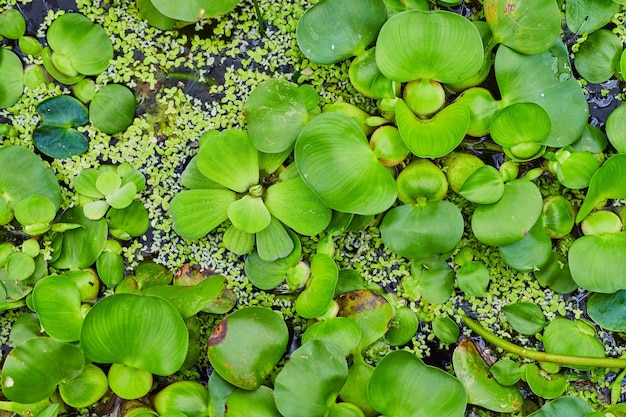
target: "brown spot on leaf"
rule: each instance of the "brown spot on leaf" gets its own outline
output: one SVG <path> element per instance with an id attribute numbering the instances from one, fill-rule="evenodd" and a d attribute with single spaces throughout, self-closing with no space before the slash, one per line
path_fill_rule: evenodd
<path id="1" fill-rule="evenodd" d="M 214 330 L 209 338 L 208 342 L 208 346 L 214 346 L 220 344 L 224 339 L 226 335 L 227 331 L 227 318 L 224 318 L 217 326 Z"/>
<path id="2" fill-rule="evenodd" d="M 516 11 L 517 7 L 516 3 L 512 1 L 508 1 L 505 5 L 505 8 L 503 12 L 505 15 L 508 14 L 512 13 Z"/>

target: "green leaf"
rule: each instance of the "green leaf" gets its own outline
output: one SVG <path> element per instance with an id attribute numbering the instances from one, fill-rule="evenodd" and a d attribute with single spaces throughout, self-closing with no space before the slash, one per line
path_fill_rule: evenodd
<path id="1" fill-rule="evenodd" d="M 622 332 L 626 330 L 626 290 L 620 290 L 611 294 L 594 293 L 587 299 L 587 312 L 590 318 L 604 329 L 616 332 Z"/>
<path id="2" fill-rule="evenodd" d="M 587 193 L 582 205 L 579 210 L 576 219 L 577 223 L 581 222 L 592 210 L 609 198 L 616 199 L 626 198 L 626 184 L 623 180 L 626 176 L 626 154 L 617 154 L 608 158 L 605 162 L 594 174 L 591 179 Z"/>
<path id="3" fill-rule="evenodd" d="M 479 261 L 470 261 L 459 268 L 456 272 L 456 277 L 459 289 L 467 294 L 477 297 L 483 297 L 486 295 L 488 286 L 490 281 L 490 274 L 489 270 L 485 265 L 485 264 Z"/>
<path id="4" fill-rule="evenodd" d="M 497 202 L 502 196 L 504 192 L 504 181 L 499 171 L 491 165 L 482 165 L 475 169 L 463 183 L 458 192 L 465 198 L 473 203 L 482 204 L 491 204 Z M 448 175 L 452 175 L 450 172 Z"/>
<path id="5" fill-rule="evenodd" d="M 175 196 L 170 203 L 169 209 L 173 222 L 173 228 L 182 238 L 193 240 L 200 239 L 213 230 L 227 219 L 228 215 L 227 211 L 230 204 L 236 201 L 236 194 L 230 190 L 220 189 L 195 189 L 193 190 L 185 190 Z"/>
<path id="6" fill-rule="evenodd" d="M 156 411 L 160 415 L 173 411 L 179 411 L 188 417 L 205 417 L 210 415 L 209 410 L 209 392 L 206 386 L 194 381 L 189 381 L 179 380 L 168 385 L 157 393 L 154 397 L 153 403 Z"/>
<path id="7" fill-rule="evenodd" d="M 78 340 L 83 322 L 83 314 L 81 308 L 81 295 L 77 286 L 70 280 L 58 275 L 50 275 L 39 280 L 33 289 L 32 298 L 32 304 L 40 319 L 42 328 L 53 338 L 66 342 L 73 342 Z"/>
<path id="8" fill-rule="evenodd" d="M 439 417 L 443 416 L 452 417 L 459 417 L 464 416 L 467 400 L 467 394 L 461 382 L 457 379 L 440 369 L 426 365 L 414 355 L 406 351 L 398 350 L 387 354 L 378 364 L 371 377 L 368 387 L 368 397 L 372 405 L 379 413 L 396 417 Z M 414 401 L 417 397 L 421 401 Z"/>
<path id="9" fill-rule="evenodd" d="M 288 256 L 293 250 L 295 246 L 289 234 L 280 221 L 273 217 L 272 217 L 269 226 L 255 234 L 257 251 L 258 255 L 265 261 L 273 261 Z"/>
<path id="10" fill-rule="evenodd" d="M 561 195 L 552 195 L 544 199 L 542 215 L 542 222 L 548 235 L 552 238 L 561 238 L 569 234 L 573 228 L 575 220 L 575 213 L 574 208 L 571 202 Z"/>
<path id="11" fill-rule="evenodd" d="M 455 248 L 460 241 L 463 234 L 464 226 L 463 218 L 458 208 L 448 201 L 436 201 L 422 205 L 404 205 L 393 208 L 387 212 L 380 226 L 382 238 L 388 249 L 402 256 L 412 259 L 419 259 L 433 255 L 447 252 Z"/>
<path id="12" fill-rule="evenodd" d="M 248 127 L 249 140 L 260 152 L 277 153 L 292 149 L 299 132 L 309 120 L 308 110 L 297 85 L 287 81 L 278 79 L 272 79 L 261 83 L 252 91 L 244 106 L 244 110 Z"/>
<path id="13" fill-rule="evenodd" d="M 421 298 L 431 303 L 443 304 L 454 294 L 454 272 L 446 262 L 436 256 L 424 258 L 414 261 L 411 265 L 411 275 L 403 278 L 401 283 L 410 300 L 416 301 Z"/>
<path id="14" fill-rule="evenodd" d="M 339 355 L 320 340 L 313 340 L 303 345 L 291 354 L 290 359 L 275 379 L 275 396 L 276 406 L 282 415 L 309 417 L 323 416 L 334 403 L 348 375 L 348 367 L 345 357 Z"/>
<path id="15" fill-rule="evenodd" d="M 94 362 L 109 364 L 122 364 L 162 376 L 170 375 L 180 368 L 186 357 L 188 345 L 188 332 L 182 317 L 170 303 L 158 297 L 132 294 L 114 294 L 101 299 L 91 308 L 85 317 L 80 336 L 80 344 L 87 357 Z"/>
<path id="16" fill-rule="evenodd" d="M 502 385 L 493 377 L 489 368 L 473 341 L 469 338 L 464 338 L 459 345 L 454 351 L 452 357 L 455 374 L 464 386 L 468 396 L 468 404 L 473 404 L 496 412 L 505 413 L 513 413 L 521 409 L 523 399 L 517 387 L 506 387 Z"/>
<path id="17" fill-rule="evenodd" d="M 97 366 L 93 364 L 87 364 L 80 374 L 73 378 L 65 380 L 60 383 L 58 388 L 62 399 L 68 405 L 75 408 L 84 408 L 96 403 L 105 395 L 108 389 L 108 383 L 106 374 Z"/>
<path id="18" fill-rule="evenodd" d="M 175 4 L 167 0 L 151 0 L 155 7 L 163 14 L 173 19 L 185 22 L 194 22 L 198 20 L 218 16 L 227 13 L 233 9 L 237 4 L 239 0 L 224 0 L 220 1 L 206 0 L 193 0 L 180 4 Z"/>
<path id="19" fill-rule="evenodd" d="M 375 341 L 384 336 L 388 329 L 393 316 L 392 308 L 388 301 L 381 295 L 371 290 L 362 289 L 344 293 L 336 299 L 339 307 L 338 317 L 347 317 L 358 323 L 361 329 L 361 340 L 354 353 L 360 353 Z"/>
<path id="20" fill-rule="evenodd" d="M 85 359 L 82 351 L 78 347 L 50 338 L 42 337 L 27 340 L 14 348 L 6 358 L 2 370 L 2 392 L 9 400 L 25 404 L 32 404 L 43 400 L 53 394 L 59 383 L 66 379 L 74 377 L 80 373 L 85 364 Z"/>
<path id="21" fill-rule="evenodd" d="M 210 179 L 236 192 L 241 193 L 247 192 L 250 187 L 257 184 L 259 180 L 258 152 L 249 141 L 247 133 L 233 129 L 229 129 L 207 138 L 200 148 L 197 158 L 197 166 L 201 173 Z"/>
<path id="22" fill-rule="evenodd" d="M 107 217 L 109 224 L 110 234 L 118 239 L 126 240 L 143 235 L 150 228 L 150 221 L 148 212 L 144 205 L 141 201 L 135 200 L 129 206 L 122 209 L 118 209 L 112 208 L 108 210 Z"/>
<path id="23" fill-rule="evenodd" d="M 622 53 L 622 43 L 616 34 L 607 29 L 600 29 L 590 34 L 587 38 L 580 46 L 574 58 L 574 65 L 580 76 L 589 82 L 594 83 L 602 83 L 608 81 L 619 69 L 620 58 Z"/>
<path id="24" fill-rule="evenodd" d="M 285 257 L 277 259 L 273 261 L 265 261 L 255 252 L 246 257 L 244 268 L 245 273 L 250 282 L 256 287 L 263 290 L 270 290 L 275 288 L 280 285 L 284 281 L 289 270 L 295 266 L 300 261 L 302 252 L 300 240 L 295 233 L 288 231 L 289 235 L 293 242 L 294 248 L 290 254 Z"/>
<path id="25" fill-rule="evenodd" d="M 384 337 L 385 342 L 393 346 L 401 346 L 408 343 L 417 333 L 419 322 L 418 318 L 415 312 L 406 306 L 401 306 L 396 308 L 396 311 L 390 326 Z"/>
<path id="26" fill-rule="evenodd" d="M 506 183 L 503 195 L 497 202 L 487 205 L 479 205 L 475 210 L 471 220 L 471 227 L 477 239 L 483 243 L 494 246 L 504 246 L 522 240 L 539 218 L 542 211 L 542 196 L 535 184 L 527 180 L 519 179 Z"/>
<path id="27" fill-rule="evenodd" d="M 325 343 L 327 347 L 334 347 L 339 355 L 347 356 L 356 349 L 361 339 L 361 329 L 357 322 L 348 318 L 342 317 L 333 317 L 322 321 L 318 321 L 309 326 L 302 335 L 302 345 L 314 340 L 319 340 Z"/>
<path id="28" fill-rule="evenodd" d="M 524 378 L 533 392 L 539 397 L 547 399 L 553 399 L 561 396 L 567 387 L 568 382 L 563 374 L 548 374 L 533 363 L 525 365 Z"/>
<path id="29" fill-rule="evenodd" d="M 111 252 L 102 252 L 96 262 L 96 268 L 101 281 L 109 288 L 114 288 L 121 282 L 124 277 L 124 259 L 120 254 Z"/>
<path id="30" fill-rule="evenodd" d="M 298 233 L 307 236 L 313 236 L 322 232 L 329 225 L 332 215 L 332 210 L 323 203 L 320 199 L 305 183 L 299 175 L 298 177 L 271 185 L 265 192 L 264 199 L 265 205 L 269 211 L 273 216 Z"/>
<path id="31" fill-rule="evenodd" d="M 267 308 L 259 307 L 248 307 L 237 311 L 223 318 L 211 335 L 208 342 L 208 356 L 211 364 L 219 375 L 230 383 L 240 388 L 250 390 L 256 389 L 262 384 L 283 355 L 287 346 L 288 336 L 287 326 L 279 314 Z"/>
<path id="32" fill-rule="evenodd" d="M 614 14 L 618 12 L 620 8 L 619 3 L 611 0 L 569 0 L 565 6 L 565 14 L 567 27 L 571 32 L 576 34 L 591 33 L 601 28 L 610 22 Z"/>
<path id="33" fill-rule="evenodd" d="M 82 126 L 88 123 L 87 110 L 83 104 L 71 96 L 62 95 L 49 98 L 41 102 L 36 108 L 42 119 L 42 123 L 36 127 L 33 133 L 33 139 L 38 150 L 51 157 L 61 159 L 86 152 L 88 148 L 88 139 L 81 133 L 73 128 L 77 126 Z"/>
<path id="34" fill-rule="evenodd" d="M 515 270 L 526 272 L 530 272 L 543 267 L 550 259 L 552 251 L 552 241 L 546 231 L 540 218 L 535 224 L 525 235 L 522 239 L 513 243 L 499 247 L 500 254 L 504 263 Z"/>
<path id="35" fill-rule="evenodd" d="M 36 266 L 33 257 L 23 252 L 15 252 L 8 256 L 6 263 L 6 270 L 7 278 L 12 281 L 21 281 L 25 280 L 31 276 L 35 270 Z"/>
<path id="36" fill-rule="evenodd" d="M 493 34 L 495 42 L 503 44 L 521 53 L 528 54 L 538 54 L 551 48 L 558 39 L 561 33 L 561 21 L 560 8 L 556 1 L 526 0 L 487 0 L 484 5 L 485 11 L 485 17 Z"/>
<path id="37" fill-rule="evenodd" d="M 623 249 L 626 244 L 626 232 L 622 231 L 616 234 L 602 235 L 588 235 L 577 238 L 570 247 L 568 254 L 568 262 L 573 280 L 581 287 L 588 291 L 604 293 L 613 293 L 622 289 L 626 289 L 626 280 L 623 272 L 626 267 L 626 260 L 623 255 Z"/>
<path id="38" fill-rule="evenodd" d="M 104 248 L 107 239 L 108 231 L 107 223 L 105 219 L 95 220 L 90 220 L 85 217 L 80 207 L 73 207 L 65 212 L 61 218 L 61 222 L 80 225 L 79 228 L 74 229 L 63 232 L 61 246 L 57 249 L 59 256 L 50 263 L 53 267 L 61 269 L 86 268 L 92 266 Z"/>
<path id="39" fill-rule="evenodd" d="M 459 337 L 460 330 L 457 324 L 450 317 L 446 316 L 437 316 L 432 322 L 433 333 L 441 342 L 450 344 L 452 343 L 456 343 Z"/>
<path id="40" fill-rule="evenodd" d="M 502 147 L 511 147 L 525 143 L 542 143 L 551 131 L 551 122 L 548 113 L 538 104 L 531 102 L 521 102 L 519 103 L 514 103 L 504 108 L 495 114 L 490 125 L 490 133 L 493 140 Z"/>
<path id="41" fill-rule="evenodd" d="M 24 36 L 26 29 L 26 24 L 25 20 L 23 16 L 18 10 L 9 8 L 11 9 L 4 10 L 0 15 L 0 36 L 10 39 L 16 40 Z"/>
<path id="42" fill-rule="evenodd" d="M 559 416 L 578 417 L 583 417 L 589 413 L 593 412 L 590 406 L 582 399 L 578 397 L 573 397 L 565 396 L 549 402 L 539 410 L 531 414 L 529 417 L 555 417 Z"/>
<path id="43" fill-rule="evenodd" d="M 329 64 L 341 61 L 363 52 L 376 38 L 380 29 L 387 18 L 387 11 L 383 0 L 345 0 L 341 1 L 331 0 L 323 0 L 306 11 L 299 20 L 296 30 L 296 36 L 299 48 L 306 57 L 319 64 Z"/>
<path id="44" fill-rule="evenodd" d="M 380 72 L 376 63 L 375 52 L 375 46 L 360 54 L 354 59 L 350 65 L 348 74 L 351 83 L 358 92 L 370 98 L 395 98 L 395 83 Z"/>
<path id="45" fill-rule="evenodd" d="M 457 83 L 478 74 L 483 62 L 483 44 L 479 31 L 469 20 L 460 15 L 446 11 L 425 12 L 417 10 L 410 10 L 395 15 L 388 19 L 381 30 L 376 43 L 376 62 L 381 72 L 388 78 L 396 81 L 405 82 L 421 78 L 437 80 L 442 83 Z"/>
<path id="46" fill-rule="evenodd" d="M 622 106 L 620 105 L 610 113 L 606 121 L 605 130 L 610 143 L 620 153 L 626 153 L 626 135 L 624 132 L 624 128 L 626 125 L 626 106 Z"/>
<path id="47" fill-rule="evenodd" d="M 243 390 L 239 389 L 234 392 L 227 398 L 226 407 L 230 416 L 238 417 L 281 417 L 275 403 L 273 390 L 266 386 L 261 386 L 253 391 Z"/>
<path id="48" fill-rule="evenodd" d="M 377 159 L 359 125 L 349 117 L 337 112 L 328 112 L 316 117 L 304 127 L 297 139 L 294 152 L 296 164 L 304 182 L 317 194 L 324 204 L 337 211 L 367 215 L 383 212 L 393 204 L 397 195 L 395 179 Z"/>
<path id="49" fill-rule="evenodd" d="M 539 332 L 546 326 L 547 322 L 543 313 L 539 307 L 536 304 L 528 302 L 519 302 L 504 306 L 503 311 L 510 325 L 518 332 L 524 335 L 531 336 Z"/>
<path id="50" fill-rule="evenodd" d="M 489 370 L 495 380 L 502 385 L 507 386 L 511 386 L 515 384 L 520 380 L 523 373 L 522 369 L 518 363 L 508 358 L 504 358 L 499 360 L 490 367 Z"/>
<path id="51" fill-rule="evenodd" d="M 56 215 L 57 208 L 54 202 L 47 198 L 37 195 L 33 195 L 19 201 L 14 207 L 16 220 L 23 226 L 36 225 L 38 224 L 47 225 L 53 221 Z"/>
<path id="52" fill-rule="evenodd" d="M 92 124 L 101 131 L 108 134 L 115 134 L 124 131 L 132 122 L 135 116 L 136 104 L 135 98 L 133 92 L 128 88 L 119 84 L 107 84 L 98 90 L 90 103 L 89 112 L 89 118 Z"/>
<path id="53" fill-rule="evenodd" d="M 395 107 L 396 115 L 396 122 L 402 138 L 409 150 L 414 154 L 423 158 L 434 158 L 441 157 L 451 152 L 460 144 L 468 130 L 470 121 L 470 113 L 465 105 L 457 104 L 451 104 L 445 107 L 430 119 L 420 119 L 411 111 L 402 99 L 398 99 Z"/>
<path id="54" fill-rule="evenodd" d="M 338 269 L 335 263 L 331 257 L 321 253 L 314 255 L 311 259 L 310 269 L 311 273 L 305 289 L 302 291 L 296 300 L 295 307 L 297 314 L 305 318 L 315 318 L 320 316 L 327 310 L 333 299 L 335 288 L 338 278 Z"/>
<path id="55" fill-rule="evenodd" d="M 48 30 L 46 37 L 50 48 L 56 53 L 62 54 L 70 60 L 72 66 L 78 73 L 88 75 L 98 75 L 107 68 L 113 57 L 113 47 L 108 35 L 102 26 L 91 22 L 87 17 L 77 13 L 66 13 L 53 21 Z"/>
<path id="56" fill-rule="evenodd" d="M 185 319 L 194 316 L 223 295 L 225 288 L 225 277 L 221 275 L 211 275 L 194 285 L 158 285 L 147 287 L 142 293 L 160 297 L 170 302 Z"/>
<path id="57" fill-rule="evenodd" d="M 532 102 L 542 107 L 550 115 L 551 131 L 547 138 L 543 141 L 544 145 L 556 147 L 566 146 L 576 141 L 581 135 L 587 123 L 589 112 L 589 108 L 578 82 L 573 76 L 567 49 L 563 43 L 558 41 L 547 51 L 533 55 L 527 55 L 513 50 L 505 46 L 498 47 L 494 65 L 496 78 L 501 94 L 504 106 L 514 103 Z M 550 1 L 542 3 L 551 7 L 556 7 L 555 2 Z M 506 0 L 497 0 L 504 5 Z M 543 20 L 543 15 L 537 15 Z"/>
<path id="58" fill-rule="evenodd" d="M 260 232 L 269 226 L 271 219 L 271 214 L 267 209 L 263 201 L 260 197 L 254 197 L 250 195 L 246 195 L 241 198 L 231 203 L 228 207 L 227 213 L 230 220 L 234 226 L 244 232 L 252 234 Z"/>
<path id="59" fill-rule="evenodd" d="M 23 93 L 24 87 L 24 72 L 21 60 L 17 55 L 8 49 L 4 48 L 0 48 L 0 73 L 4 74 L 0 82 L 0 109 L 9 107 L 16 103 L 19 100 Z"/>
<path id="60" fill-rule="evenodd" d="M 595 329 L 589 324 L 582 320 L 570 320 L 563 317 L 557 317 L 551 321 L 545 329 L 542 339 L 546 352 L 555 354 L 602 358 L 606 357 L 604 346 L 602 342 L 595 337 Z M 590 369 L 587 367 L 579 367 L 570 366 L 576 369 Z"/>

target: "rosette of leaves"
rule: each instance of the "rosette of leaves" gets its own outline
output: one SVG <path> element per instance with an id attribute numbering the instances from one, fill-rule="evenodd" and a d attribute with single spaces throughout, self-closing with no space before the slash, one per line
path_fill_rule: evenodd
<path id="1" fill-rule="evenodd" d="M 98 169 L 88 168 L 80 172 L 74 181 L 74 188 L 79 195 L 84 214 L 89 220 L 97 220 L 103 218 L 109 209 L 123 210 L 129 208 L 137 198 L 137 194 L 145 189 L 145 178 L 139 170 L 135 169 L 128 163 L 123 163 L 116 167 L 111 165 L 103 164 Z"/>
<path id="2" fill-rule="evenodd" d="M 398 188 L 398 198 L 405 204 L 393 208 L 385 214 L 380 227 L 383 240 L 386 246 L 392 251 L 400 255 L 414 260 L 426 258 L 436 254 L 442 254 L 452 250 L 460 242 L 464 228 L 464 222 L 460 210 L 453 204 L 444 200 L 448 189 L 448 184 L 445 174 L 433 163 L 425 159 L 415 159 L 398 176 L 397 180 Z"/>
<path id="3" fill-rule="evenodd" d="M 281 166 L 288 154 L 265 154 L 257 150 L 250 142 L 246 132 L 230 129 L 216 134 L 212 132 L 205 135 L 197 155 L 190 163 L 183 174 L 182 183 L 188 188 L 174 197 L 170 205 L 174 230 L 185 239 L 199 239 L 209 233 L 226 220 L 231 221 L 224 237 L 226 247 L 239 254 L 249 253 L 256 247 L 258 254 L 262 259 L 272 261 L 289 255 L 295 247 L 287 228 L 301 234 L 311 236 L 322 232 L 330 222 L 332 212 L 307 185 L 293 164 L 285 168 Z"/>
<path id="4" fill-rule="evenodd" d="M 52 22 L 46 35 L 48 46 L 43 49 L 42 55 L 45 68 L 54 78 L 65 84 L 74 84 L 89 75 L 98 75 L 108 67 L 110 61 L 113 57 L 113 47 L 108 35 L 102 26 L 92 22 L 86 17 L 78 13 L 65 13 Z"/>
<path id="5" fill-rule="evenodd" d="M 404 99 L 398 99 L 395 106 L 396 122 L 401 135 L 410 151 L 420 157 L 440 157 L 450 152 L 459 145 L 469 128 L 470 114 L 466 106 L 459 103 L 454 103 L 444 107 L 445 93 L 441 84 L 461 82 L 476 75 L 481 69 L 484 58 L 482 38 L 476 26 L 460 15 L 445 11 L 425 12 L 417 10 L 411 10 L 393 15 L 383 26 L 378 37 L 376 47 L 376 63 L 381 73 L 391 80 L 399 82 L 411 82 L 405 87 Z M 405 39 L 414 39 L 408 44 Z"/>
<path id="6" fill-rule="evenodd" d="M 152 387 L 153 375 L 168 376 L 177 371 L 184 363 L 188 348 L 188 331 L 183 319 L 175 308 L 167 301 L 159 297 L 133 294 L 115 294 L 98 301 L 85 316 L 80 333 L 80 345 L 86 356 L 95 363 L 112 364 L 108 372 L 109 385 L 112 391 L 122 398 L 127 399 L 140 398 L 149 392 Z"/>
<path id="7" fill-rule="evenodd" d="M 139 17 L 144 19 L 151 25 L 163 30 L 169 30 L 178 27 L 183 27 L 187 25 L 194 24 L 199 20 L 206 19 L 222 15 L 231 11 L 238 4 L 239 0 L 187 0 L 182 2 L 174 3 L 164 0 L 137 0 L 137 7 L 139 11 Z"/>

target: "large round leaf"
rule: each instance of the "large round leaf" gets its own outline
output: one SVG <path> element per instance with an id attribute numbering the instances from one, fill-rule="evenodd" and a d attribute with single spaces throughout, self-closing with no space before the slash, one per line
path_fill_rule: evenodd
<path id="1" fill-rule="evenodd" d="M 53 338 L 66 342 L 78 341 L 83 321 L 83 315 L 81 309 L 81 295 L 79 289 L 73 281 L 65 277 L 56 275 L 50 275 L 39 280 L 33 289 L 32 298 L 32 304 L 40 319 L 42 328 Z"/>
<path id="2" fill-rule="evenodd" d="M 291 149 L 300 131 L 308 121 L 309 117 L 305 101 L 301 96 L 297 85 L 287 81 L 278 79 L 272 79 L 258 85 L 251 93 L 244 106 L 244 110 L 248 127 L 249 141 L 261 152 L 274 153 L 282 152 Z"/>
<path id="3" fill-rule="evenodd" d="M 192 240 L 202 238 L 214 229 L 228 218 L 228 208 L 230 204 L 236 200 L 236 195 L 233 191 L 222 189 L 195 189 L 183 191 L 175 196 L 170 203 L 170 213 L 172 217 L 174 230 L 183 238 Z"/>
<path id="4" fill-rule="evenodd" d="M 388 170 L 379 162 L 371 149 L 363 132 L 357 122 L 342 113 L 332 112 L 319 115 L 306 125 L 297 139 L 294 152 L 296 165 L 304 181 L 320 198 L 329 207 L 338 211 L 367 215 L 383 212 L 393 204 L 397 195 L 395 180 Z"/>
<path id="5" fill-rule="evenodd" d="M 0 148 L 0 165 L 3 169 L 0 173 L 0 195 L 7 200 L 13 209 L 21 200 L 31 196 L 42 196 L 53 202 L 56 210 L 60 206 L 61 200 L 61 191 L 54 173 L 39 157 L 30 150 L 24 147 L 11 145 Z"/>
<path id="6" fill-rule="evenodd" d="M 547 146 L 562 147 L 575 142 L 581 135 L 587 123 L 589 112 L 589 108 L 579 84 L 572 74 L 568 52 L 563 43 L 559 41 L 550 49 L 542 53 L 534 55 L 525 55 L 505 46 L 498 47 L 494 66 L 496 78 L 504 104 L 508 105 L 513 103 L 530 102 L 540 105 L 550 116 L 551 126 L 550 134 L 542 143 Z"/>
<path id="7" fill-rule="evenodd" d="M 384 24 L 377 39 L 376 50 L 376 61 L 381 72 L 390 79 L 405 82 L 421 78 L 432 79 L 445 83 L 457 83 L 477 74 L 483 63 L 483 43 L 478 29 L 468 20 L 460 15 L 445 11 L 425 12 L 417 10 L 410 10 L 394 15 Z"/>
<path id="8" fill-rule="evenodd" d="M 47 35 L 48 44 L 55 53 L 60 54 L 67 58 L 76 72 L 87 75 L 98 75 L 107 68 L 113 57 L 113 47 L 108 35 L 102 26 L 91 22 L 88 18 L 78 13 L 66 13 L 53 21 L 48 30 Z"/>
<path id="9" fill-rule="evenodd" d="M 287 346 L 288 336 L 288 329 L 281 316 L 273 310 L 261 307 L 249 307 L 237 311 L 223 318 L 211 335 L 208 344 L 208 357 L 215 370 L 223 379 L 240 388 L 248 390 L 253 390 L 259 387 L 265 380 L 284 353 Z"/>
<path id="10" fill-rule="evenodd" d="M 135 116 L 136 104 L 135 98 L 133 92 L 128 88 L 119 84 L 109 84 L 102 87 L 94 96 L 89 108 L 89 117 L 92 124 L 101 131 L 108 134 L 114 134 L 124 131 L 132 122 Z"/>
<path id="11" fill-rule="evenodd" d="M 308 186 L 304 182 L 300 176 L 286 181 L 279 182 L 269 187 L 266 191 L 264 197 L 265 205 L 271 214 L 279 220 L 297 232 L 304 235 L 311 236 L 321 233 L 329 224 L 332 216 L 332 212 Z"/>
<path id="12" fill-rule="evenodd" d="M 487 205 L 479 205 L 475 210 L 471 220 L 471 227 L 477 239 L 485 244 L 495 246 L 505 246 L 521 240 L 538 220 L 542 212 L 542 197 L 540 191 L 534 183 L 523 179 L 518 179 L 506 183 L 503 195 L 500 200 L 495 203 Z"/>
<path id="13" fill-rule="evenodd" d="M 294 417 L 316 417 L 323 416 L 334 403 L 348 375 L 348 367 L 345 357 L 340 355 L 320 340 L 312 340 L 302 346 L 292 353 L 289 361 L 275 379 L 275 396 L 276 406 L 282 415 Z"/>
<path id="14" fill-rule="evenodd" d="M 579 286 L 588 291 L 604 293 L 613 293 L 622 289 L 626 289 L 626 259 L 624 255 L 624 248 L 626 244 L 626 232 L 609 235 L 588 235 L 575 240 L 568 251 L 568 262 L 572 277 Z"/>
<path id="15" fill-rule="evenodd" d="M 208 137 L 201 145 L 197 158 L 197 165 L 200 172 L 208 178 L 238 193 L 244 193 L 252 186 L 257 184 L 259 180 L 259 173 L 258 152 L 250 142 L 247 133 L 233 129 L 229 129 Z"/>
<path id="16" fill-rule="evenodd" d="M 296 33 L 298 44 L 304 55 L 316 63 L 327 64 L 338 62 L 365 51 L 366 47 L 375 40 L 381 27 L 387 18 L 387 11 L 384 0 L 323 0 L 304 13 L 298 22 Z"/>
<path id="17" fill-rule="evenodd" d="M 406 351 L 398 350 L 390 353 L 379 362 L 372 375 L 368 387 L 368 399 L 377 411 L 388 416 L 399 417 L 442 417 L 459 417 L 464 416 L 467 402 L 467 394 L 461 382 L 441 369 L 426 365 L 417 357 Z"/>
<path id="18" fill-rule="evenodd" d="M 180 368 L 186 358 L 189 338 L 186 325 L 178 312 L 170 303 L 159 297 L 130 294 L 114 294 L 99 301 L 91 308 L 85 317 L 80 337 L 80 344 L 87 357 L 93 362 L 109 364 L 117 363 L 164 376 L 172 374 Z"/>
<path id="19" fill-rule="evenodd" d="M 567 27 L 572 33 L 581 34 L 585 32 L 591 33 L 601 28 L 611 21 L 614 15 L 620 10 L 620 3 L 610 0 L 571 0 L 566 3 L 565 15 Z"/>
<path id="20" fill-rule="evenodd" d="M 24 72 L 21 60 L 19 58 L 15 53 L 5 48 L 0 48 L 0 73 L 4 75 L 0 80 L 0 108 L 5 108 L 11 106 L 17 102 L 22 95 L 24 87 Z"/>
<path id="21" fill-rule="evenodd" d="M 356 322 L 361 327 L 361 339 L 355 351 L 359 353 L 375 341 L 381 338 L 388 331 L 393 315 L 392 308 L 389 302 L 381 295 L 375 291 L 362 289 L 347 292 L 336 298 L 339 308 L 338 317 L 346 317 Z"/>
<path id="22" fill-rule="evenodd" d="M 423 158 L 434 158 L 441 157 L 453 151 L 462 141 L 468 130 L 470 122 L 470 112 L 465 105 L 456 103 L 448 106 L 429 119 L 420 119 L 413 113 L 402 99 L 398 99 L 395 109 L 396 113 L 396 122 L 403 141 L 412 153 Z"/>
<path id="23" fill-rule="evenodd" d="M 402 256 L 412 259 L 418 259 L 450 251 L 459 243 L 463 234 L 464 226 L 463 218 L 458 208 L 450 202 L 444 201 L 439 201 L 421 205 L 404 205 L 396 207 L 387 212 L 381 224 L 381 235 L 386 246 L 392 251 Z"/>
<path id="24" fill-rule="evenodd" d="M 164 15 L 173 19 L 180 20 L 186 22 L 194 22 L 201 19 L 218 16 L 226 13 L 232 10 L 237 4 L 239 0 L 222 0 L 218 1 L 212 0 L 193 0 L 182 3 L 176 2 L 172 2 L 168 0 L 152 0 L 153 5 Z"/>
<path id="25" fill-rule="evenodd" d="M 15 347 L 7 356 L 2 368 L 2 392 L 9 400 L 24 404 L 31 404 L 44 400 L 54 393 L 58 384 L 64 380 L 72 378 L 78 375 L 84 367 L 85 359 L 82 351 L 75 346 L 46 337 L 37 337 L 28 340 Z"/>
<path id="26" fill-rule="evenodd" d="M 548 50 L 558 40 L 561 33 L 561 17 L 559 7 L 556 1 L 532 0 L 486 0 L 484 5 L 485 11 L 485 17 L 493 34 L 495 42 L 503 44 L 521 53 L 528 54 L 537 54 Z"/>

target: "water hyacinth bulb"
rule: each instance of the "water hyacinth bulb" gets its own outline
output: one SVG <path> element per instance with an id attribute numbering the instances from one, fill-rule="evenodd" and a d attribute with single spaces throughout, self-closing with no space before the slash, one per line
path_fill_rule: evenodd
<path id="1" fill-rule="evenodd" d="M 409 151 L 402 139 L 401 135 L 396 127 L 390 125 L 386 125 L 380 127 L 374 131 L 369 140 L 370 146 L 377 158 L 383 165 L 391 167 L 400 164 L 406 157 Z"/>
<path id="2" fill-rule="evenodd" d="M 447 179 L 442 170 L 429 160 L 423 159 L 416 159 L 404 168 L 398 176 L 396 180 L 398 187 L 398 199 L 406 204 L 416 203 L 421 204 L 431 201 L 440 201 L 445 197 L 448 189 L 448 184 Z"/>
<path id="3" fill-rule="evenodd" d="M 425 78 L 421 78 L 410 82 L 404 87 L 404 99 L 409 108 L 417 115 L 423 117 L 428 117 L 440 110 L 443 106 L 445 102 L 445 92 L 440 83 L 434 80 L 430 80 Z"/>

